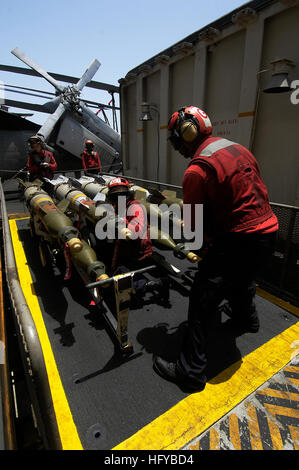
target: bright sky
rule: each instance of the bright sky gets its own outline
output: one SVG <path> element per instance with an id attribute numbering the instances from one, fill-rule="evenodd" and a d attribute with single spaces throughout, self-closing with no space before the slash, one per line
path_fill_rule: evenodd
<path id="1" fill-rule="evenodd" d="M 128 71 L 158 53 L 197 30 L 244 4 L 244 0 L 190 0 L 186 2 L 179 0 L 126 0 L 48 0 L 1 0 L 0 5 L 1 29 L 0 34 L 1 53 L 0 64 L 28 67 L 9 52 L 17 46 L 48 71 L 80 77 L 93 58 L 97 58 L 101 62 L 101 66 L 93 79 L 118 85 L 118 79 L 125 76 Z M 0 80 L 8 84 L 23 86 L 53 92 L 54 88 L 43 79 L 4 72 L 0 71 Z M 94 101 L 108 103 L 111 97 L 105 92 L 85 88 L 81 96 Z M 7 98 L 23 101 L 36 102 L 41 104 L 45 101 L 18 94 L 6 93 Z M 45 119 L 46 114 L 36 113 L 31 119 L 41 124 Z"/>

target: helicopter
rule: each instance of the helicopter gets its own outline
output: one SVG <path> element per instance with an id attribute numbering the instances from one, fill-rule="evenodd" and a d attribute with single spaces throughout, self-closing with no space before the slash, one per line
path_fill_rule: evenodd
<path id="1" fill-rule="evenodd" d="M 115 106 L 114 92 L 119 93 L 118 87 L 112 85 L 91 81 L 101 64 L 97 59 L 93 59 L 79 80 L 73 77 L 56 74 L 51 74 L 25 54 L 18 46 L 10 52 L 32 69 L 0 65 L 0 70 L 33 75 L 42 77 L 55 88 L 55 93 L 46 92 L 27 88 L 1 84 L 3 90 L 30 95 L 34 92 L 42 93 L 42 95 L 33 94 L 48 100 L 42 105 L 34 103 L 28 103 L 4 99 L 2 103 L 6 106 L 11 106 L 50 114 L 37 132 L 49 148 L 54 149 L 59 161 L 66 157 L 68 162 L 73 161 L 78 168 L 79 160 L 86 140 L 92 140 L 101 158 L 102 166 L 108 168 L 121 166 L 121 137 L 118 131 L 116 112 L 119 108 Z M 80 94 L 85 86 L 106 90 L 111 94 L 112 98 L 109 105 L 81 99 Z M 24 166 L 25 159 L 24 150 L 19 151 L 15 163 Z M 110 126 L 105 110 L 112 110 L 113 127 Z M 2 152 L 4 159 L 0 168 L 5 167 L 5 148 Z M 9 166 L 12 161 L 11 148 L 14 146 L 10 144 Z M 67 81 L 67 85 L 63 86 L 59 81 Z M 97 109 L 97 114 L 91 109 Z M 104 119 L 99 116 L 100 111 Z M 69 157 L 76 157 L 75 160 Z"/>

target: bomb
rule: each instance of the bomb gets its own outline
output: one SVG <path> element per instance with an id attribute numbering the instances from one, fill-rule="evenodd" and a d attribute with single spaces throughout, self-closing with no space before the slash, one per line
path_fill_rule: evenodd
<path id="1" fill-rule="evenodd" d="M 151 222 L 151 217 L 156 218 L 161 225 L 162 220 L 166 221 L 169 220 L 174 228 L 180 233 L 183 226 L 183 221 L 171 212 L 168 211 L 162 212 L 157 203 L 152 203 L 151 200 L 152 195 L 148 190 L 136 185 L 131 185 L 130 189 L 134 194 L 134 198 L 140 201 L 146 209 L 149 225 Z M 72 184 L 79 188 L 89 197 L 94 200 L 100 201 L 104 199 L 108 192 L 108 187 L 107 185 L 114 177 L 103 177 L 105 178 L 102 183 L 96 181 L 97 179 L 101 181 L 102 177 L 97 178 L 83 176 L 79 179 L 69 178 Z M 182 200 L 177 199 L 179 207 L 182 208 Z M 166 200 L 166 199 L 160 200 L 163 204 Z M 170 206 L 172 204 L 168 204 L 169 200 L 166 205 Z M 172 202 L 173 205 L 176 202 Z"/>
<path id="2" fill-rule="evenodd" d="M 31 218 L 30 222 L 31 230 L 41 240 L 39 247 L 42 263 L 45 264 L 46 257 L 42 247 L 45 243 L 51 253 L 60 249 L 64 254 L 67 264 L 67 271 L 70 266 L 70 261 L 74 264 L 81 277 L 85 283 L 95 280 L 102 280 L 108 277 L 105 273 L 105 266 L 102 262 L 98 260 L 95 252 L 82 238 L 80 233 L 71 220 L 60 206 L 55 204 L 53 200 L 45 190 L 41 189 L 42 182 L 38 180 L 30 182 L 19 181 L 24 191 L 24 197 L 30 212 Z"/>

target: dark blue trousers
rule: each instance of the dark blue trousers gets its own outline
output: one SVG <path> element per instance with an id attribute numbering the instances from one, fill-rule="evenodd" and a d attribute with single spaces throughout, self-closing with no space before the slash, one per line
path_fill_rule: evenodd
<path id="1" fill-rule="evenodd" d="M 192 287 L 190 295 L 188 317 L 188 328 L 184 343 L 177 364 L 179 371 L 190 378 L 195 378 L 204 372 L 207 364 L 206 351 L 209 322 L 210 317 L 216 313 L 220 303 L 225 299 L 229 302 L 232 318 L 240 324 L 248 324 L 257 317 L 254 299 L 256 290 L 254 280 L 260 269 L 265 266 L 275 247 L 277 232 L 263 235 L 233 233 L 227 234 L 218 239 L 208 250 L 207 254 L 201 262 Z"/>

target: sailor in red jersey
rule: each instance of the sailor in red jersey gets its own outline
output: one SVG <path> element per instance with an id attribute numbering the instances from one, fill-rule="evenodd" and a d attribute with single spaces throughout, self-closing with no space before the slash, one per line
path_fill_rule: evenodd
<path id="1" fill-rule="evenodd" d="M 38 135 L 34 135 L 28 140 L 31 150 L 28 156 L 27 164 L 27 168 L 30 175 L 30 180 L 34 180 L 36 178 L 45 177 L 49 179 L 53 179 L 53 174 L 57 169 L 57 164 L 52 153 L 44 149 L 44 142 Z"/>
<path id="2" fill-rule="evenodd" d="M 122 274 L 131 270 L 135 270 L 155 264 L 151 257 L 153 253 L 153 248 L 149 233 L 146 209 L 142 206 L 138 200 L 134 199 L 134 194 L 130 189 L 130 184 L 124 177 L 116 177 L 110 181 L 108 187 L 107 200 L 114 207 L 115 213 L 125 221 L 125 228 L 122 230 L 127 240 L 116 240 L 114 246 L 114 251 L 112 255 L 112 263 L 111 270 L 113 275 Z M 162 277 L 148 282 L 144 277 L 134 280 L 134 288 L 137 294 L 158 291 L 159 297 L 168 303 L 169 293 L 168 282 L 167 278 Z M 125 203 L 124 205 L 125 213 L 121 214 L 121 199 L 125 197 Z"/>
<path id="3" fill-rule="evenodd" d="M 212 137 L 212 124 L 206 113 L 198 108 L 193 106 L 181 109 L 170 117 L 168 128 L 171 133 L 169 139 L 174 148 L 190 161 L 183 179 L 184 204 L 191 205 L 190 229 L 195 229 L 195 204 L 203 204 L 204 218 L 204 234 L 206 242 L 203 259 L 199 267 L 190 295 L 188 319 L 188 330 L 183 348 L 176 363 L 168 362 L 159 357 L 155 359 L 154 368 L 164 378 L 183 384 L 193 391 L 203 389 L 207 380 L 205 373 L 207 365 L 206 349 L 207 337 L 211 317 L 225 298 L 228 302 L 226 306 L 226 312 L 231 318 L 228 323 L 232 332 L 237 335 L 247 332 L 256 333 L 259 329 L 259 321 L 254 301 L 255 291 L 254 280 L 259 269 L 264 266 L 274 249 L 278 227 L 278 221 L 271 208 L 266 187 L 262 179 L 257 162 L 251 152 L 241 145 L 222 138 Z"/>
<path id="4" fill-rule="evenodd" d="M 102 168 L 100 160 L 98 153 L 94 149 L 94 144 L 91 140 L 87 140 L 85 143 L 85 149 L 81 155 L 82 157 L 82 163 L 85 174 L 87 172 L 92 173 L 102 171 Z"/>

